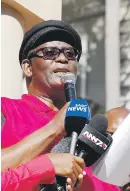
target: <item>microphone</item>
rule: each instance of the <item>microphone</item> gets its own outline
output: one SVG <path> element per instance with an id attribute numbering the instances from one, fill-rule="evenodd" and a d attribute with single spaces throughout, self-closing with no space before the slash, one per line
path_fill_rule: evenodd
<path id="1" fill-rule="evenodd" d="M 76 99 L 76 90 L 75 86 L 76 80 L 76 76 L 72 73 L 68 72 L 63 76 L 61 77 L 61 81 L 64 85 L 64 89 L 65 93 L 66 101 L 71 101 L 71 102 L 67 110 L 65 120 L 65 129 L 67 133 L 68 137 L 69 136 L 71 135 L 70 150 L 69 154 L 70 153 L 74 155 L 76 146 L 78 135 L 81 131 L 85 124 L 90 120 L 91 116 L 89 108 L 87 102 L 84 100 Z M 57 189 L 58 191 L 62 191 L 66 190 L 66 178 L 61 177 L 57 177 Z M 89 112 L 89 116 L 85 116 L 86 113 L 87 115 L 87 108 Z M 84 109 L 84 114 L 82 112 Z"/>
<path id="2" fill-rule="evenodd" d="M 88 124 L 91 118 L 91 114 L 90 109 L 86 100 L 80 99 L 75 99 L 73 100 L 72 100 L 67 110 L 65 118 L 65 129 L 67 133 L 68 136 L 72 135 L 72 138 L 70 146 L 70 152 L 71 154 L 75 154 L 75 150 L 78 136 L 87 122 Z"/>
<path id="3" fill-rule="evenodd" d="M 76 76 L 72 73 L 68 72 L 68 73 L 61 77 L 61 81 L 64 85 L 64 87 L 66 99 L 66 102 L 74 100 L 70 104 L 68 108 L 66 113 L 65 124 L 65 128 L 68 135 L 71 135 L 72 139 L 71 140 L 70 149 L 70 153 L 73 154 L 75 153 L 75 149 L 78 136 L 78 135 L 81 131 L 82 130 L 81 127 L 83 128 L 86 122 L 87 123 L 89 122 L 85 119 L 86 117 L 89 121 L 91 117 L 90 110 L 88 107 L 88 103 L 84 100 L 81 101 L 81 99 L 76 99 L 76 89 L 75 86 L 76 80 Z M 77 114 L 73 111 L 77 109 L 78 109 L 79 106 L 79 111 L 82 109 L 87 112 L 87 108 L 89 110 L 88 115 L 83 117 L 81 112 L 79 112 L 77 110 Z M 76 128 L 75 129 L 74 128 L 72 132 L 72 127 Z M 75 102 L 74 99 L 75 99 L 77 100 Z M 73 121 L 74 119 L 75 121 L 75 122 Z M 75 125 L 76 123 L 76 127 Z"/>
<path id="4" fill-rule="evenodd" d="M 70 138 L 71 133 L 72 135 L 72 139 L 68 138 L 67 140 L 67 137 L 61 140 L 59 144 L 59 151 L 60 149 L 63 153 L 63 145 L 66 141 L 65 142 L 66 138 L 69 145 L 69 147 L 68 147 L 66 143 L 66 149 L 68 152 L 68 148 L 70 148 L 69 151 L 69 153 L 74 154 L 75 152 L 76 145 L 78 136 L 82 130 L 85 125 L 85 124 L 89 122 L 91 118 L 91 115 L 89 107 L 87 101 L 82 99 L 73 99 L 70 104 L 66 112 L 65 121 L 65 129 L 67 133 L 67 134 Z M 60 191 L 65 191 L 66 189 L 66 178 L 60 177 L 58 175 L 57 180 L 57 190 Z"/>
<path id="5" fill-rule="evenodd" d="M 72 100 L 67 110 L 65 118 L 65 128 L 67 133 L 67 137 L 65 137 L 56 145 L 55 145 L 51 151 L 51 152 L 60 153 L 69 153 L 71 149 L 73 152 L 74 153 L 76 145 L 77 139 L 76 137 L 73 142 L 72 139 L 70 135 L 73 133 L 71 132 L 75 132 L 77 136 L 77 138 L 86 123 L 88 123 L 91 118 L 91 115 L 90 110 L 88 104 L 85 100 L 79 99 L 74 99 L 76 100 Z M 65 191 L 66 189 L 66 178 L 58 176 L 56 176 L 57 189 L 57 191 Z M 42 190 L 40 191 L 48 191 L 49 189 L 55 190 L 55 185 L 56 185 L 55 183 L 53 188 L 52 186 L 51 189 L 50 188 L 49 186 L 45 187 L 45 185 L 42 186 L 44 186 Z M 73 146 L 70 146 L 71 145 Z"/>
<path id="6" fill-rule="evenodd" d="M 94 175 L 95 176 L 99 179 L 105 182 L 118 186 L 122 187 L 127 184 L 130 183 L 130 113 L 119 126 L 115 132 L 112 137 L 113 139 L 113 141 L 110 147 L 103 157 L 96 162 L 92 167 L 92 171 Z"/>
<path id="7" fill-rule="evenodd" d="M 62 138 L 59 142 L 59 143 L 54 146 L 51 151 L 51 153 L 69 153 L 71 141 L 71 137 L 70 136 L 68 137 L 69 136 Z"/>
<path id="8" fill-rule="evenodd" d="M 66 74 L 61 77 L 61 81 L 64 85 L 64 88 L 66 100 L 67 102 L 71 101 L 71 100 L 76 98 L 76 90 L 75 85 L 76 81 L 76 77 L 73 73 L 67 72 Z"/>
<path id="9" fill-rule="evenodd" d="M 86 165 L 86 166 L 90 166 L 96 162 L 105 152 L 108 148 L 112 142 L 112 140 L 111 136 L 106 133 L 107 125 L 108 127 L 108 122 L 105 116 L 100 114 L 96 114 L 91 120 L 88 125 L 86 124 L 79 136 L 78 139 L 77 143 L 78 147 L 77 154 L 78 152 L 78 156 L 84 158 Z"/>

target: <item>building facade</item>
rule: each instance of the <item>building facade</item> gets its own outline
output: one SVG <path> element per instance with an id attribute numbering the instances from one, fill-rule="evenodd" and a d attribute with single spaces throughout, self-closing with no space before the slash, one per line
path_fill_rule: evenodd
<path id="1" fill-rule="evenodd" d="M 130 109 L 130 44 L 130 0 L 108 0 L 104 1 L 100 0 L 64 0 L 63 2 L 62 19 L 67 21 L 77 29 L 81 35 L 83 47 L 83 54 L 79 64 L 79 71 L 78 84 L 77 88 L 79 97 L 90 98 L 98 103 L 107 110 L 119 106 L 124 106 Z"/>

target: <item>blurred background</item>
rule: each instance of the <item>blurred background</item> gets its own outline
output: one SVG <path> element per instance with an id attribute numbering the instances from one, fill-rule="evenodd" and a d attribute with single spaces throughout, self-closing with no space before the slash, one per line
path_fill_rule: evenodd
<path id="1" fill-rule="evenodd" d="M 25 80 L 18 62 L 18 52 L 24 33 L 33 25 L 43 20 L 54 19 L 61 19 L 70 23 L 79 33 L 82 39 L 83 53 L 79 65 L 79 71 L 77 83 L 77 96 L 88 100 L 94 114 L 98 112 L 102 113 L 106 110 L 120 106 L 124 106 L 130 110 L 130 0 L 62 0 L 46 0 L 2 0 L 1 31 L 1 54 L 2 58 L 1 63 L 1 95 L 13 98 L 17 98 L 21 96 L 21 94 L 26 93 L 26 89 Z"/>

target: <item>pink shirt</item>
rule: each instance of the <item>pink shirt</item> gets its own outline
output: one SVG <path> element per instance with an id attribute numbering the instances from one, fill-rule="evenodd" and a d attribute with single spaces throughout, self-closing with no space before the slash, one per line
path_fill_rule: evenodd
<path id="1" fill-rule="evenodd" d="M 57 111 L 54 111 L 49 107 L 38 99 L 36 97 L 28 95 L 24 95 L 23 94 L 22 99 L 17 99 L 2 98 L 2 102 L 1 106 L 2 108 L 2 112 L 6 117 L 6 121 L 4 126 L 2 130 L 2 134 L 1 139 L 3 148 L 8 147 L 20 141 L 28 135 L 32 133 L 45 125 L 55 116 L 56 112 Z M 92 175 L 89 168 L 86 168 L 87 175 L 84 178 L 83 184 L 81 189 L 79 190 L 82 191 L 118 191 L 119 189 L 115 186 L 104 183 L 96 178 Z M 34 161 L 35 165 L 33 165 L 33 161 L 27 164 L 26 163 L 27 167 L 31 166 L 31 170 L 29 167 L 28 175 L 27 175 L 29 179 L 29 173 L 30 175 L 30 181 L 36 182 L 37 183 L 33 185 L 33 188 L 28 188 L 27 186 L 27 182 L 24 183 L 24 188 L 20 191 L 25 190 L 31 191 L 36 190 L 36 185 L 38 186 L 39 185 L 39 181 L 43 180 L 42 183 L 44 184 L 45 171 L 43 167 L 43 169 L 43 173 L 41 174 L 41 170 L 43 166 L 43 162 L 40 169 L 39 161 L 36 160 L 41 160 L 36 158 Z M 45 169 L 50 169 L 51 173 L 49 174 L 48 172 L 48 176 L 50 176 L 50 180 L 48 179 L 48 183 L 52 183 L 54 180 L 54 170 L 52 165 L 50 161 L 48 161 L 48 165 Z M 18 178 L 17 185 L 18 186 L 14 188 L 18 188 L 19 187 L 22 180 L 22 176 L 19 176 L 19 172 L 23 175 L 24 165 L 19 167 L 21 168 L 20 172 L 19 171 L 15 172 Z M 31 177 L 31 175 L 30 171 L 36 172 L 35 177 L 38 181 L 34 181 Z M 4 173 L 4 185 L 7 184 L 6 180 L 6 176 Z M 37 169 L 36 171 L 37 166 L 37 162 L 39 167 L 39 173 Z M 12 183 L 8 179 L 8 186 Z M 46 155 L 41 156 L 43 161 L 44 161 L 44 157 Z M 19 190 L 21 189 L 16 189 L 12 188 L 14 189 L 9 191 Z M 47 157 L 45 160 L 45 165 L 47 162 Z M 7 191 L 6 187 L 3 191 Z M 40 177 L 39 174 L 40 174 L 42 175 Z M 16 179 L 14 183 L 15 184 Z"/>
<path id="2" fill-rule="evenodd" d="M 91 173 L 91 168 L 89 167 L 88 169 L 86 166 L 85 170 L 87 174 L 84 178 L 84 180 L 80 191 L 119 191 L 121 190 L 117 187 L 113 185 L 103 182 L 98 179 Z"/>

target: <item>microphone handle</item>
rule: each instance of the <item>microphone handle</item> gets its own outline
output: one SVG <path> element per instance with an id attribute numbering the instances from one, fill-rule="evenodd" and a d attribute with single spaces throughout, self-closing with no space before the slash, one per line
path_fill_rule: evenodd
<path id="1" fill-rule="evenodd" d="M 78 157 L 85 159 L 87 154 L 84 150 L 81 150 L 79 154 L 78 153 Z M 78 179 L 76 183 L 75 182 L 75 187 L 76 187 L 78 183 Z"/>
<path id="2" fill-rule="evenodd" d="M 87 154 L 84 150 L 81 150 L 79 154 L 78 153 L 78 157 L 85 159 Z"/>
<path id="3" fill-rule="evenodd" d="M 71 101 L 71 100 L 76 98 L 75 84 L 73 83 L 66 82 L 64 85 L 65 94 L 66 100 L 67 102 Z"/>
<path id="4" fill-rule="evenodd" d="M 68 153 L 72 153 L 70 154 L 75 155 L 76 143 L 77 143 L 78 135 L 76 132 L 72 132 L 71 139 L 72 137 L 70 145 L 70 152 Z"/>

